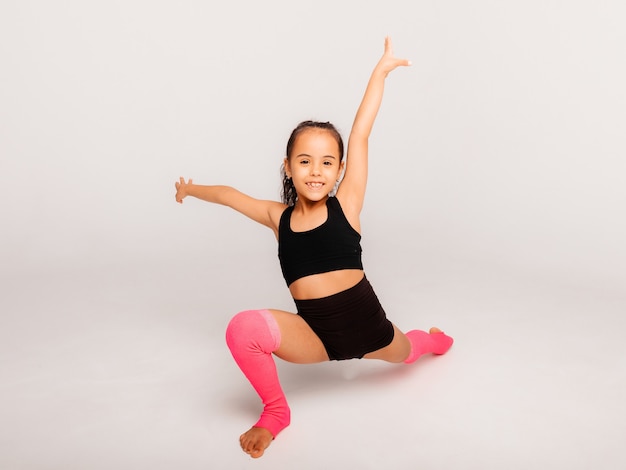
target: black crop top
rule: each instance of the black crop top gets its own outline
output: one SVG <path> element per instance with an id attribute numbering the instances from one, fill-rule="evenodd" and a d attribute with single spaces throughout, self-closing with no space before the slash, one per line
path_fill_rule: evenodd
<path id="1" fill-rule="evenodd" d="M 295 281 L 305 276 L 344 269 L 363 269 L 361 254 L 362 250 L 360 244 L 361 236 L 348 222 L 336 197 L 329 197 L 326 202 L 328 213 L 327 221 L 314 229 L 302 232 L 295 232 L 291 230 L 290 223 L 293 206 L 288 207 L 281 216 L 279 227 L 278 254 L 283 275 L 288 286 Z"/>

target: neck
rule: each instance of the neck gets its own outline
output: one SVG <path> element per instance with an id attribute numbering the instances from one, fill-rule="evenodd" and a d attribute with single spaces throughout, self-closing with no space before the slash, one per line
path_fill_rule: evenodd
<path id="1" fill-rule="evenodd" d="M 328 195 L 322 199 L 318 201 L 312 201 L 298 198 L 294 206 L 294 210 L 303 213 L 314 211 L 321 207 L 325 206 L 329 197 Z"/>

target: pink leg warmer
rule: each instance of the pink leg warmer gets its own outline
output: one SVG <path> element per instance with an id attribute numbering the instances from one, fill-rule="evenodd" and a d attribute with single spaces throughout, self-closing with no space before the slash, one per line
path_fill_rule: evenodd
<path id="1" fill-rule="evenodd" d="M 226 336 L 226 341 L 235 360 L 260 397 L 264 405 L 264 409 L 259 420 L 254 426 L 268 429 L 274 437 L 290 423 L 290 410 L 279 382 L 276 366 L 272 354 L 280 346 L 281 336 L 277 322 L 271 313 L 267 310 L 250 310 L 241 312 L 234 316 L 227 327 Z"/>
<path id="2" fill-rule="evenodd" d="M 427 353 L 431 353 L 439 355 L 443 354 L 449 350 L 453 343 L 453 339 L 442 332 L 440 333 L 429 333 L 419 330 L 412 330 L 406 333 L 406 334 L 411 344 L 411 351 L 404 363 L 408 364 L 416 361 L 421 356 Z"/>

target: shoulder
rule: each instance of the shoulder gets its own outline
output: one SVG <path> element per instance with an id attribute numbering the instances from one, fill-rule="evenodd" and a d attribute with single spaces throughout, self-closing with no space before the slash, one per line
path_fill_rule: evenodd
<path id="1" fill-rule="evenodd" d="M 276 202 L 272 201 L 268 206 L 268 212 L 272 220 L 276 222 L 277 227 L 283 216 L 292 210 L 293 208 L 285 204 L 280 202 Z"/>
<path id="2" fill-rule="evenodd" d="M 345 218 L 353 229 L 360 234 L 361 229 L 360 222 L 360 207 L 358 208 L 351 206 L 349 200 L 347 201 L 342 197 L 339 196 L 329 197 L 327 203 L 329 207 L 334 209 L 340 212 Z"/>
<path id="3" fill-rule="evenodd" d="M 289 218 L 291 213 L 293 212 L 294 206 L 290 206 L 282 203 L 280 203 L 280 206 L 276 206 L 274 210 L 275 210 L 275 217 L 277 218 L 279 226 L 282 222 L 283 224 L 285 220 Z"/>
<path id="4" fill-rule="evenodd" d="M 287 206 L 280 202 L 269 200 L 253 200 L 247 208 L 246 211 L 248 216 L 254 220 L 270 228 L 277 235 L 281 217 Z"/>

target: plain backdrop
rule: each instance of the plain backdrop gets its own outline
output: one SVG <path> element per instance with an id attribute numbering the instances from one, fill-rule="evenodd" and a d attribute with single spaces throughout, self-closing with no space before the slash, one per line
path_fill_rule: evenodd
<path id="1" fill-rule="evenodd" d="M 618 0 L 434 1 L 146 1 L 1 1 L 0 12 L 0 469 L 208 468 L 455 468 L 624 468 L 626 353 L 621 336 L 626 312 L 626 138 L 626 6 Z M 260 410 L 256 397 L 235 366 L 223 341 L 224 327 L 235 312 L 250 308 L 294 308 L 280 273 L 272 232 L 227 209 L 188 199 L 181 207 L 174 200 L 174 183 L 180 175 L 203 184 L 228 184 L 261 199 L 279 198 L 279 170 L 290 129 L 304 119 L 332 120 L 346 138 L 371 70 L 382 53 L 385 34 L 392 36 L 396 56 L 412 59 L 413 66 L 392 72 L 370 142 L 371 172 L 362 223 L 365 269 L 392 320 L 405 329 L 438 325 L 457 339 L 447 356 L 422 359 L 412 369 L 365 361 L 303 366 L 278 363 L 295 419 L 258 462 L 239 451 L 236 437 L 254 422 Z"/>

